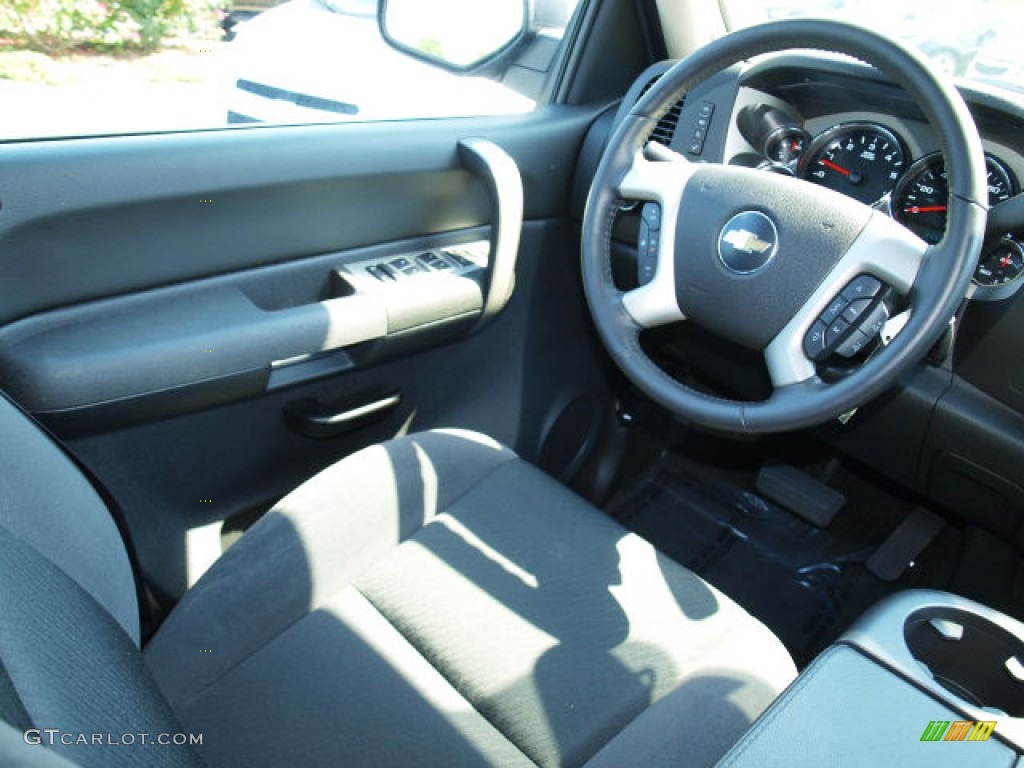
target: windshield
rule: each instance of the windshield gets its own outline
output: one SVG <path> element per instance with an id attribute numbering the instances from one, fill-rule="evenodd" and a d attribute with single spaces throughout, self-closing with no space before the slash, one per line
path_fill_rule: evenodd
<path id="1" fill-rule="evenodd" d="M 728 22 L 735 29 L 775 19 L 803 17 L 816 17 L 849 21 L 893 37 L 923 55 L 941 73 L 1024 93 L 1024 47 L 1020 43 L 1020 33 L 1024 26 L 1024 0 L 909 0 L 772 0 L 722 0 Z"/>

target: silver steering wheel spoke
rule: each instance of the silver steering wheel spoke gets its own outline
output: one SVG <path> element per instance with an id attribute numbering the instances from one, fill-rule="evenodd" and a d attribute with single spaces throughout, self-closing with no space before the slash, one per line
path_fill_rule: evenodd
<path id="1" fill-rule="evenodd" d="M 635 153 L 632 165 L 623 178 L 617 189 L 619 197 L 657 203 L 660 208 L 660 224 L 651 240 L 651 246 L 655 253 L 656 266 L 653 278 L 648 282 L 621 295 L 623 306 L 634 321 L 643 328 L 650 328 L 682 320 L 686 317 L 678 305 L 676 281 L 676 229 L 679 209 L 683 194 L 695 168 L 680 155 L 658 145 L 659 150 L 645 153 L 658 158 L 655 162 L 647 158 L 643 149 Z"/>
<path id="2" fill-rule="evenodd" d="M 805 352 L 804 341 L 834 300 L 859 276 L 868 275 L 876 278 L 902 296 L 908 295 L 928 253 L 928 244 L 882 213 L 875 212 L 851 246 L 795 315 L 764 350 L 764 356 L 773 386 L 778 389 L 810 380 L 816 376 L 815 364 Z"/>

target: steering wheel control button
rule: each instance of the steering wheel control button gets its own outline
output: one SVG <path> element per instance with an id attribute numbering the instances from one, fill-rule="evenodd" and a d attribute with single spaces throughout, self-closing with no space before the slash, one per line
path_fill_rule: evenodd
<path id="1" fill-rule="evenodd" d="M 861 298 L 873 298 L 879 295 L 882 291 L 883 287 L 881 282 L 876 278 L 870 275 L 859 275 L 850 282 L 843 291 L 842 295 L 850 300 Z"/>
<path id="2" fill-rule="evenodd" d="M 864 319 L 870 308 L 873 300 L 869 298 L 864 298 L 860 299 L 856 299 L 850 302 L 842 313 L 842 318 L 852 325 L 858 325 L 862 319 Z"/>
<path id="3" fill-rule="evenodd" d="M 870 338 L 873 338 L 879 334 L 889 319 L 889 312 L 884 302 L 879 302 L 868 314 L 866 318 L 858 325 L 859 330 Z"/>
<path id="4" fill-rule="evenodd" d="M 732 217 L 721 230 L 718 240 L 718 254 L 721 262 L 728 270 L 737 274 L 749 274 L 764 268 L 775 256 L 778 250 L 779 241 L 778 232 L 774 222 L 765 214 L 759 211 L 751 210 L 739 213 Z"/>
<path id="5" fill-rule="evenodd" d="M 835 320 L 827 327 L 826 334 L 826 350 L 833 350 L 844 340 L 844 336 L 851 327 L 847 321 L 840 317 Z"/>
<path id="6" fill-rule="evenodd" d="M 828 325 L 844 313 L 849 304 L 848 299 L 842 295 L 838 295 L 822 313 L 819 319 Z"/>
<path id="7" fill-rule="evenodd" d="M 819 321 L 814 324 L 805 336 L 803 346 L 806 357 L 813 361 L 818 361 L 822 359 L 826 356 L 826 325 Z"/>
<path id="8" fill-rule="evenodd" d="M 659 203 L 649 202 L 644 204 L 642 211 L 642 219 L 648 226 L 651 231 L 656 231 L 660 230 L 661 222 L 661 213 Z"/>
<path id="9" fill-rule="evenodd" d="M 871 342 L 872 338 L 858 330 L 854 330 L 836 349 L 836 353 L 843 357 L 849 358 L 853 357 L 860 352 Z"/>
<path id="10" fill-rule="evenodd" d="M 644 285 L 654 280 L 657 264 L 657 256 L 659 241 L 659 231 L 649 226 L 647 214 L 647 207 L 645 206 L 644 215 L 640 223 L 640 229 L 638 237 L 637 255 L 638 285 Z M 657 222 L 660 227 L 660 215 Z"/>

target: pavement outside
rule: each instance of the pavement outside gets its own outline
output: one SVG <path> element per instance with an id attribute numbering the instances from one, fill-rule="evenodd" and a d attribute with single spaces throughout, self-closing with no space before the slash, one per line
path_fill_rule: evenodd
<path id="1" fill-rule="evenodd" d="M 144 56 L 80 54 L 63 57 L 50 57 L 24 52 L 0 51 L 0 140 L 213 128 L 226 126 L 226 112 L 228 43 L 219 42 L 193 42 Z"/>

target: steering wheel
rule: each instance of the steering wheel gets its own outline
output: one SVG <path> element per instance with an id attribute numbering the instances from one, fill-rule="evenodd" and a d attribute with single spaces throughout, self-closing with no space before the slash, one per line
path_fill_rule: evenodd
<path id="1" fill-rule="evenodd" d="M 617 366 L 647 395 L 672 412 L 692 422 L 728 432 L 763 433 L 797 429 L 829 420 L 878 396 L 924 357 L 944 332 L 965 294 L 983 242 L 987 211 L 987 186 L 982 145 L 971 115 L 954 86 L 938 79 L 923 60 L 891 40 L 854 25 L 822 20 L 784 20 L 727 34 L 672 66 L 637 103 L 613 133 L 593 179 L 585 213 L 582 237 L 582 270 L 585 292 L 598 333 Z M 880 211 L 840 194 L 804 181 L 749 168 L 688 162 L 682 155 L 646 141 L 662 116 L 684 95 L 716 73 L 753 56 L 797 48 L 811 48 L 850 55 L 876 66 L 907 91 L 936 131 L 945 161 L 950 192 L 945 238 L 930 246 Z M 672 378 L 650 359 L 639 343 L 642 330 L 686 319 L 721 338 L 763 353 L 772 386 L 771 396 L 755 403 L 707 395 Z M 658 231 L 653 279 L 624 292 L 614 284 L 610 262 L 611 229 L 619 206 L 624 199 L 655 202 Z M 833 351 L 832 322 L 838 308 L 860 326 L 844 332 L 848 340 L 878 336 L 880 292 L 890 292 L 907 305 L 909 319 L 894 339 L 846 377 L 828 384 L 818 374 L 815 360 Z"/>

